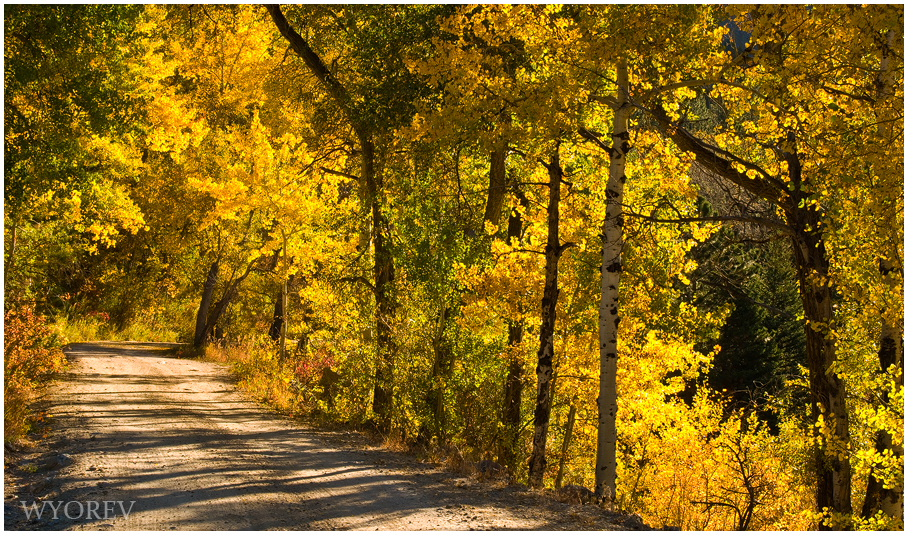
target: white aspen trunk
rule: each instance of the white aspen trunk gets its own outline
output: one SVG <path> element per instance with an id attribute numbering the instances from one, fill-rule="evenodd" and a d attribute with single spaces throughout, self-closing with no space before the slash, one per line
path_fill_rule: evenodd
<path id="1" fill-rule="evenodd" d="M 616 494 L 616 445 L 617 387 L 616 382 L 618 354 L 617 341 L 619 320 L 619 292 L 622 267 L 621 253 L 623 246 L 623 203 L 626 157 L 629 150 L 628 122 L 632 107 L 627 99 L 628 72 L 626 62 L 622 59 L 617 66 L 618 87 L 613 121 L 612 142 L 607 190 L 607 210 L 602 229 L 601 295 L 599 313 L 600 371 L 600 392 L 598 400 L 598 440 L 595 473 L 595 494 L 601 500 L 614 501 Z"/>
<path id="2" fill-rule="evenodd" d="M 871 467 L 862 513 L 863 518 L 871 518 L 879 510 L 891 517 L 903 520 L 904 514 L 904 484 L 897 484 L 894 488 L 888 489 L 883 487 L 883 481 L 879 479 L 876 467 Z M 884 373 L 892 365 L 896 365 L 898 372 L 897 385 L 903 385 L 904 378 L 903 367 L 903 323 L 892 323 L 884 312 L 882 319 L 880 338 L 880 348 L 878 353 L 881 369 Z M 883 50 L 878 77 L 877 103 L 892 96 L 895 79 L 892 59 L 895 33 L 890 30 L 886 36 L 886 44 Z M 903 274 L 897 253 L 889 253 L 895 258 L 881 258 L 879 265 L 882 282 L 895 294 L 900 293 Z M 904 457 L 904 446 L 894 442 L 891 434 L 880 429 L 877 433 L 875 448 L 882 455 L 887 449 L 897 457 Z M 892 123 L 888 123 L 889 127 L 883 127 L 881 143 L 888 143 L 892 138 Z M 878 114 L 889 116 L 884 107 L 880 107 Z M 883 392 L 883 400 L 889 402 L 889 392 Z"/>
<path id="3" fill-rule="evenodd" d="M 869 478 L 862 514 L 863 518 L 872 518 L 879 510 L 891 517 L 903 520 L 904 512 L 904 491 L 903 484 L 898 484 L 892 488 L 884 488 L 882 479 L 878 475 L 876 467 L 872 467 Z M 896 383 L 899 386 L 903 385 L 903 331 L 902 324 L 893 324 L 884 313 L 881 327 L 879 355 L 881 370 L 885 372 L 892 366 L 896 366 L 898 375 Z M 892 259 L 881 259 L 879 267 L 883 282 L 895 293 L 900 291 L 900 270 Z M 903 457 L 904 449 L 902 445 L 895 442 L 890 433 L 880 430 L 877 434 L 875 448 L 881 455 L 888 449 L 895 457 Z M 884 390 L 882 398 L 885 402 L 889 401 L 889 392 Z"/>

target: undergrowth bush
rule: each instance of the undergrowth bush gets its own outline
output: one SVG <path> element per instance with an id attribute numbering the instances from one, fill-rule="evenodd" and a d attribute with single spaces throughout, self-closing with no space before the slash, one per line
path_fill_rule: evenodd
<path id="1" fill-rule="evenodd" d="M 37 314 L 28 305 L 5 311 L 4 325 L 4 441 L 13 441 L 25 435 L 40 417 L 31 413 L 30 404 L 39 388 L 48 381 L 53 374 L 62 371 L 66 363 L 64 355 L 60 348 L 60 339 L 47 325 L 43 316 Z"/>
<path id="2" fill-rule="evenodd" d="M 309 352 L 289 351 L 285 361 L 280 363 L 278 347 L 264 336 L 226 344 L 212 344 L 206 347 L 203 353 L 204 358 L 229 365 L 233 373 L 237 375 L 238 385 L 254 399 L 270 406 L 277 411 L 291 416 L 311 413 L 316 410 L 325 410 L 330 403 L 322 395 L 325 389 L 319 385 L 323 372 L 336 364 L 334 357 L 326 348 L 316 348 Z"/>

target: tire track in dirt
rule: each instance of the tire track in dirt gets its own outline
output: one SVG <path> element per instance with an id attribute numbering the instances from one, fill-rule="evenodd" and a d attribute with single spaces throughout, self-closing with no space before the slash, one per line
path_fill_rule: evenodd
<path id="1" fill-rule="evenodd" d="M 409 457 L 373 448 L 359 434 L 317 431 L 262 409 L 239 395 L 223 365 L 167 357 L 168 344 L 98 342 L 72 345 L 66 350 L 72 370 L 50 393 L 50 411 L 54 416 L 54 433 L 73 462 L 55 473 L 53 487 L 34 499 L 51 499 L 55 502 L 94 501 L 135 502 L 128 517 L 71 520 L 65 516 L 26 520 L 22 511 L 6 510 L 5 527 L 14 529 L 91 530 L 255 530 L 278 529 L 307 530 L 347 529 L 420 530 L 504 529 L 623 529 L 612 515 L 590 506 L 566 505 L 519 487 L 488 486 L 414 461 Z"/>

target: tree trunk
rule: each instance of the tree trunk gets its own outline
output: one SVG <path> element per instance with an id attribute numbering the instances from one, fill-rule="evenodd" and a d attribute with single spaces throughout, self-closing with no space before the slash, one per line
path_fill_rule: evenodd
<path id="1" fill-rule="evenodd" d="M 559 239 L 559 210 L 562 173 L 557 145 L 550 164 L 546 166 L 549 172 L 548 233 L 545 251 L 545 282 L 542 303 L 542 319 L 537 357 L 537 394 L 534 421 L 533 449 L 529 462 L 529 483 L 531 487 L 542 488 L 546 463 L 546 442 L 551 410 L 551 400 L 550 383 L 553 371 L 553 341 L 556 319 L 556 308 L 559 291 L 558 286 L 558 265 L 562 249 Z"/>
<path id="2" fill-rule="evenodd" d="M 279 361 L 282 367 L 285 361 L 287 352 L 286 347 L 286 343 L 289 320 L 288 314 L 289 294 L 289 285 L 292 280 L 292 275 L 289 280 L 285 279 L 282 284 L 281 293 L 281 308 L 282 314 L 280 332 L 280 346 Z"/>
<path id="3" fill-rule="evenodd" d="M 601 293 L 599 311 L 600 374 L 600 391 L 598 399 L 598 434 L 595 476 L 595 495 L 601 500 L 614 501 L 616 494 L 616 482 L 617 466 L 616 455 L 617 379 L 619 311 L 620 276 L 622 271 L 623 227 L 624 220 L 623 211 L 626 157 L 630 149 L 629 143 L 628 122 L 632 107 L 627 101 L 628 76 L 626 62 L 620 61 L 617 70 L 618 91 L 616 95 L 617 105 L 614 110 L 612 140 L 612 146 L 609 151 L 610 158 L 606 214 L 602 229 Z"/>
<path id="4" fill-rule="evenodd" d="M 861 514 L 864 519 L 872 518 L 879 510 L 895 519 L 904 519 L 903 500 L 904 493 L 901 481 L 893 488 L 884 488 L 882 477 L 877 478 L 879 470 L 875 465 L 871 470 Z M 897 378 L 896 385 L 903 386 L 903 333 L 900 327 L 887 320 L 887 314 L 884 310 L 878 355 L 882 372 L 886 372 L 892 365 L 896 367 Z M 875 450 L 883 456 L 888 449 L 895 457 L 904 457 L 904 446 L 894 444 L 891 434 L 884 430 L 879 430 L 876 435 Z M 889 259 L 881 259 L 879 268 L 884 283 L 896 294 L 899 290 L 899 283 L 898 271 L 893 261 Z M 883 403 L 889 403 L 890 391 L 883 391 Z"/>
<path id="5" fill-rule="evenodd" d="M 792 184 L 792 206 L 786 213 L 787 223 L 791 229 L 795 263 L 805 317 L 806 347 L 813 421 L 824 422 L 824 428 L 832 433 L 833 438 L 831 442 L 824 439 L 814 452 L 817 486 L 817 505 L 819 512 L 828 507 L 834 513 L 851 514 L 851 467 L 847 451 L 850 441 L 844 382 L 830 367 L 836 362 L 836 346 L 834 336 L 833 290 L 829 284 L 829 265 L 823 243 L 816 229 L 820 228 L 821 214 L 806 201 L 802 186 L 802 171 L 798 153 L 785 153 Z M 838 452 L 844 452 L 843 459 L 838 456 Z"/>
<path id="6" fill-rule="evenodd" d="M 426 400 L 432 414 L 435 435 L 441 444 L 445 442 L 446 436 L 445 428 L 446 424 L 444 400 L 445 387 L 451 371 L 453 362 L 453 353 L 450 342 L 445 335 L 447 324 L 452 312 L 451 307 L 443 307 L 439 314 L 435 334 L 433 338 L 434 361 L 432 373 L 433 383 L 427 395 Z"/>
<path id="7" fill-rule="evenodd" d="M 374 137 L 371 128 L 352 110 L 352 98 L 344 86 L 335 77 L 305 39 L 289 25 L 278 5 L 266 5 L 275 25 L 294 50 L 302 59 L 312 74 L 318 78 L 335 103 L 342 109 L 356 134 L 362 153 L 360 189 L 365 188 L 366 194 L 362 200 L 364 206 L 371 210 L 372 241 L 374 249 L 373 284 L 376 306 L 376 365 L 374 378 L 373 409 L 381 426 L 389 425 L 393 394 L 393 354 L 392 326 L 395 315 L 395 307 L 390 291 L 390 285 L 394 277 L 394 264 L 392 255 L 385 242 L 386 225 L 381 208 L 382 183 L 381 174 L 376 172 Z"/>
<path id="8" fill-rule="evenodd" d="M 514 468 L 517 455 L 517 442 L 521 419 L 521 412 L 523 385 L 523 364 L 517 352 L 523 343 L 524 333 L 524 324 L 522 320 L 508 320 L 508 344 L 509 358 L 507 375 L 505 380 L 502 413 L 502 421 L 504 429 L 500 451 L 502 452 L 500 461 L 510 469 Z M 515 209 L 509 217 L 507 236 L 510 245 L 516 246 L 521 239 L 523 227 L 523 221 L 519 211 Z M 528 201 L 515 184 L 514 191 L 522 206 L 528 206 Z"/>
<path id="9" fill-rule="evenodd" d="M 845 403 L 845 392 L 843 380 L 829 368 L 837 360 L 832 328 L 834 319 L 832 304 L 833 291 L 828 282 L 829 264 L 819 231 L 821 218 L 804 193 L 804 184 L 799 156 L 796 152 L 783 154 L 789 169 L 789 185 L 771 176 L 749 176 L 735 168 L 732 161 L 717 153 L 681 127 L 672 124 L 663 108 L 657 105 L 652 111 L 662 130 L 683 150 L 693 153 L 698 163 L 705 169 L 780 207 L 785 213 L 787 228 L 791 234 L 805 320 L 806 347 L 813 421 L 824 426 L 831 434 L 833 440 L 815 448 L 814 455 L 818 511 L 828 508 L 832 512 L 849 516 L 851 512 L 851 467 L 847 451 L 841 460 L 834 448 L 849 445 L 848 416 Z M 795 143 L 794 134 L 789 134 L 787 141 L 792 147 Z"/>
<path id="10" fill-rule="evenodd" d="M 392 334 L 392 327 L 396 312 L 390 289 L 394 276 L 394 264 L 393 257 L 385 242 L 386 224 L 382 213 L 381 200 L 382 182 L 380 174 L 376 172 L 374 146 L 370 139 L 361 138 L 362 153 L 362 175 L 366 186 L 372 213 L 374 258 L 373 271 L 376 306 L 376 367 L 373 397 L 373 411 L 378 418 L 380 426 L 387 427 L 390 423 L 390 413 L 393 401 L 393 364 L 394 352 Z"/>
<path id="11" fill-rule="evenodd" d="M 274 307 L 273 319 L 268 332 L 269 337 L 276 342 L 280 339 L 284 317 L 283 306 L 283 286 L 276 299 Z"/>
<path id="12" fill-rule="evenodd" d="M 559 466 L 554 485 L 556 489 L 562 488 L 562 483 L 564 468 L 572 436 L 576 413 L 576 406 L 572 401 L 570 408 L 563 441 Z"/>
<path id="13" fill-rule="evenodd" d="M 248 265 L 246 270 L 243 275 L 233 281 L 229 284 L 222 297 L 214 306 L 210 314 L 208 315 L 206 324 L 201 334 L 201 343 L 198 347 L 204 346 L 218 321 L 237 294 L 240 285 L 248 276 L 252 269 L 254 262 Z"/>
<path id="14" fill-rule="evenodd" d="M 193 346 L 197 349 L 203 347 L 207 333 L 205 328 L 208 323 L 208 314 L 219 269 L 219 260 L 216 260 L 211 266 L 203 286 L 203 293 L 199 309 L 197 315 Z"/>
<path id="15" fill-rule="evenodd" d="M 506 143 L 502 143 L 502 145 L 491 152 L 489 177 L 490 178 L 486 208 L 484 215 L 484 222 L 488 222 L 497 227 L 500 223 L 501 217 L 501 211 L 507 187 L 506 176 L 506 167 L 507 147 Z M 486 229 L 482 229 L 483 234 Z"/>
<path id="16" fill-rule="evenodd" d="M 873 466 L 870 471 L 867 489 L 862 509 L 862 518 L 870 519 L 879 511 L 904 522 L 904 490 L 901 478 L 893 488 L 885 488 L 877 467 Z M 903 323 L 896 324 L 889 319 L 887 310 L 883 310 L 880 344 L 878 355 L 882 372 L 886 372 L 892 365 L 896 366 L 897 379 L 896 386 L 904 386 L 903 361 Z M 882 119 L 891 117 L 893 113 L 878 104 L 892 97 L 895 80 L 895 68 L 896 62 L 892 62 L 895 32 L 891 30 L 886 33 L 886 40 L 882 50 L 880 68 L 877 83 L 878 90 L 877 97 L 878 116 Z M 879 270 L 883 281 L 893 295 L 901 294 L 900 282 L 903 278 L 902 271 L 893 258 L 880 258 Z M 904 456 L 904 446 L 894 444 L 891 434 L 884 430 L 878 430 L 874 448 L 883 456 L 888 449 L 897 459 Z M 893 138 L 893 122 L 889 122 L 881 128 L 881 146 L 889 143 Z M 890 392 L 885 390 L 882 394 L 884 404 L 889 402 Z"/>

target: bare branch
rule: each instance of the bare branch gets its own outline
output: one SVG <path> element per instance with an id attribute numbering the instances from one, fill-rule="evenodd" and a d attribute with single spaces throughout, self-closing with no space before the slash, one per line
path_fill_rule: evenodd
<path id="1" fill-rule="evenodd" d="M 663 219 L 636 213 L 625 208 L 624 214 L 630 216 L 639 218 L 650 222 L 674 224 L 697 222 L 728 222 L 733 221 L 754 223 L 759 225 L 768 226 L 779 229 L 788 234 L 792 234 L 792 230 L 786 225 L 780 222 L 765 218 L 741 216 L 717 216 L 695 217 L 683 217 L 671 219 Z"/>

